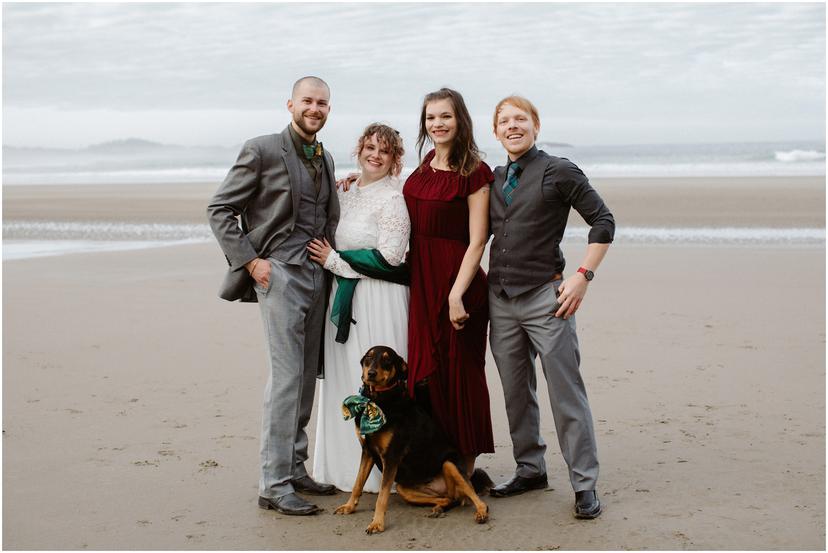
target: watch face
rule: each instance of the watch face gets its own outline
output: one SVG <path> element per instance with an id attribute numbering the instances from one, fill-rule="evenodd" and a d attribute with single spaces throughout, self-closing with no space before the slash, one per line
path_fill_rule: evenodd
<path id="1" fill-rule="evenodd" d="M 586 270 L 584 273 L 585 278 L 589 281 L 593 280 L 594 276 L 594 272 L 590 270 Z"/>

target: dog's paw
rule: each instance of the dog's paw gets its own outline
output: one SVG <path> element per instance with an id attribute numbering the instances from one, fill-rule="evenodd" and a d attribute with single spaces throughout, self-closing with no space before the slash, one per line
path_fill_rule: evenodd
<path id="1" fill-rule="evenodd" d="M 380 533 L 384 531 L 384 522 L 372 521 L 366 529 L 366 534 L 371 534 Z"/>
<path id="2" fill-rule="evenodd" d="M 430 512 L 427 516 L 427 517 L 432 518 L 439 518 L 443 516 L 444 516 L 444 510 L 443 508 L 439 506 L 434 506 Z"/>
<path id="3" fill-rule="evenodd" d="M 355 506 L 354 506 L 350 504 L 344 504 L 337 508 L 334 512 L 334 514 L 344 514 L 342 515 L 352 514 L 355 510 Z"/>
<path id="4" fill-rule="evenodd" d="M 479 510 L 476 511 L 474 517 L 475 521 L 479 524 L 482 524 L 488 521 L 489 517 L 489 511 L 487 505 L 485 511 Z"/>

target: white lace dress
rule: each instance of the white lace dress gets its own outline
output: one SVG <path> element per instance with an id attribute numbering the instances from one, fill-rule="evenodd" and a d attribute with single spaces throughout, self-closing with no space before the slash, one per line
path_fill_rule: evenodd
<path id="1" fill-rule="evenodd" d="M 324 267 L 337 275 L 350 278 L 360 278 L 353 297 L 352 318 L 357 322 L 351 326 L 348 340 L 343 344 L 335 342 L 336 328 L 330 320 L 330 312 L 338 285 L 334 281 L 326 317 L 324 353 L 325 357 L 325 378 L 319 381 L 316 434 L 313 462 L 313 476 L 317 481 L 333 484 L 342 491 L 351 491 L 358 471 L 361 452 L 353 420 L 344 421 L 341 406 L 346 397 L 357 393 L 362 385 L 360 360 L 367 350 L 376 345 L 390 346 L 407 359 L 407 340 L 409 287 L 366 277 L 355 271 L 334 250 L 327 260 Z M 362 187 L 352 186 L 348 192 L 338 191 L 341 213 L 335 239 L 338 250 L 377 249 L 389 263 L 396 266 L 403 262 L 409 239 L 410 221 L 398 178 L 388 177 Z M 363 491 L 378 493 L 381 481 L 380 472 L 374 467 Z"/>

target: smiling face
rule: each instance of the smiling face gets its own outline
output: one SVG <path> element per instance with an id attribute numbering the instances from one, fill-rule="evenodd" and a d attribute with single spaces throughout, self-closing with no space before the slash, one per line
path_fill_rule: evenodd
<path id="1" fill-rule="evenodd" d="M 454 107 L 449 98 L 432 101 L 425 106 L 425 127 L 429 137 L 433 144 L 450 145 L 457 135 L 457 122 Z"/>
<path id="2" fill-rule="evenodd" d="M 327 119 L 330 108 L 329 102 L 330 98 L 330 92 L 327 86 L 321 85 L 311 80 L 304 80 L 298 84 L 291 98 L 287 103 L 288 110 L 292 115 L 292 119 L 295 130 L 307 141 L 312 141 L 318 131 L 322 129 Z"/>
<path id="3" fill-rule="evenodd" d="M 515 160 L 532 148 L 539 131 L 539 123 L 533 119 L 531 114 L 509 103 L 504 103 L 497 112 L 495 131 L 495 136 L 509 154 L 510 159 Z"/>
<path id="4" fill-rule="evenodd" d="M 383 178 L 390 173 L 394 161 L 393 156 L 387 144 L 385 144 L 378 140 L 377 135 L 373 134 L 364 141 L 358 156 L 358 163 L 362 169 L 363 181 L 367 183 L 373 182 Z"/>

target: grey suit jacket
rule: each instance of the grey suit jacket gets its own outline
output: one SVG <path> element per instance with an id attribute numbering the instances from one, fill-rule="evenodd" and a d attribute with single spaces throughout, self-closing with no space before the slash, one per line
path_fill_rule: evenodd
<path id="1" fill-rule="evenodd" d="M 229 268 L 219 291 L 219 297 L 229 301 L 257 301 L 253 280 L 243 265 L 258 257 L 265 258 L 292 233 L 300 201 L 299 172 L 304 170 L 294 148 L 287 126 L 280 134 L 262 136 L 248 140 L 244 145 L 235 163 L 218 189 L 207 208 L 209 223 L 228 262 Z M 333 159 L 326 150 L 324 156 L 328 179 L 322 183 L 330 187 L 329 202 L 327 208 L 328 218 L 325 235 L 332 245 L 339 218 L 339 207 L 335 185 Z"/>

